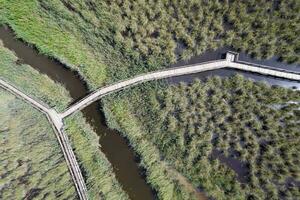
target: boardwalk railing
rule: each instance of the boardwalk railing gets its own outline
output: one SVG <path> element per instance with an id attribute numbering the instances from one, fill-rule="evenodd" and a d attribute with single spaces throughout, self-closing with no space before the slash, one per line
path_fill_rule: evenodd
<path id="1" fill-rule="evenodd" d="M 167 69 L 159 71 L 140 75 L 133 78 L 121 81 L 111 85 L 100 88 L 85 97 L 79 101 L 68 108 L 65 112 L 61 113 L 61 117 L 63 118 L 72 114 L 73 113 L 82 109 L 94 102 L 98 100 L 102 97 L 109 94 L 140 83 L 145 82 L 152 80 L 165 78 L 174 76 L 178 76 L 188 74 L 196 73 L 224 68 L 230 68 L 267 75 L 282 78 L 299 81 L 300 79 L 300 73 L 287 71 L 288 70 L 274 68 L 240 61 L 237 60 L 238 55 L 237 53 L 227 52 L 226 59 L 207 62 L 198 64 L 183 66 L 175 68 Z"/>

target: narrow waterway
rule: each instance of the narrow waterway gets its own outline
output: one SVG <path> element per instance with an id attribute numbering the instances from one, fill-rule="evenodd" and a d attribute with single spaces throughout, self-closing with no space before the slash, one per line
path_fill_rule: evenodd
<path id="1" fill-rule="evenodd" d="M 154 199 L 154 193 L 146 182 L 142 174 L 142 169 L 139 168 L 133 151 L 127 143 L 126 139 L 121 136 L 117 131 L 110 129 L 106 126 L 103 114 L 101 110 L 99 102 L 95 102 L 82 111 L 87 121 L 94 129 L 100 137 L 99 142 L 101 146 L 101 150 L 106 156 L 112 165 L 117 178 L 125 191 L 132 200 L 147 200 Z M 30 65 L 41 73 L 48 75 L 53 80 L 63 85 L 69 92 L 74 102 L 75 101 L 85 96 L 89 92 L 85 83 L 76 72 L 72 71 L 62 64 L 43 55 L 39 54 L 37 50 L 30 47 L 21 41 L 15 39 L 15 36 L 11 29 L 4 27 L 0 27 L 0 37 L 5 47 L 15 52 L 16 56 L 20 59 L 20 62 Z"/>

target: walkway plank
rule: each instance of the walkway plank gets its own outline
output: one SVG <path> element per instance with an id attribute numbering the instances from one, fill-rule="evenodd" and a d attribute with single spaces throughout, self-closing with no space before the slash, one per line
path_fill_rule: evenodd
<path id="1" fill-rule="evenodd" d="M 186 66 L 182 66 L 177 68 L 173 68 L 145 74 L 126 80 L 116 83 L 112 85 L 97 89 L 97 90 L 71 106 L 65 111 L 61 114 L 61 118 L 65 118 L 75 112 L 81 110 L 104 96 L 109 94 L 140 83 L 145 82 L 152 80 L 161 79 L 169 77 L 177 76 L 196 73 L 213 70 L 224 68 L 230 68 L 267 75 L 282 78 L 299 81 L 300 79 L 300 73 L 295 72 L 291 72 L 284 70 L 273 68 L 266 66 L 260 66 L 256 64 L 238 61 L 238 53 L 231 52 L 227 52 L 226 59 L 192 65 Z"/>

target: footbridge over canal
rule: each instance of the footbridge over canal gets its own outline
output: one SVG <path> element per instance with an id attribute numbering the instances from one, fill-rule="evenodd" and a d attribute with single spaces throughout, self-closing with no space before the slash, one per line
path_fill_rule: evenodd
<path id="1" fill-rule="evenodd" d="M 0 87 L 12 93 L 22 99 L 26 101 L 45 114 L 53 127 L 62 150 L 74 183 L 79 197 L 82 200 L 88 200 L 87 189 L 82 174 L 68 138 L 64 131 L 63 119 L 77 111 L 81 110 L 102 97 L 109 94 L 143 82 L 175 76 L 190 74 L 224 68 L 231 68 L 251 72 L 292 80 L 300 81 L 300 73 L 277 69 L 266 66 L 256 65 L 257 64 L 243 62 L 238 60 L 238 54 L 233 52 L 227 52 L 225 59 L 209 62 L 169 69 L 145 74 L 104 87 L 98 89 L 67 109 L 64 113 L 58 113 L 53 109 L 50 108 L 46 105 L 23 93 L 13 86 L 0 79 Z"/>
<path id="2" fill-rule="evenodd" d="M 153 80 L 161 79 L 169 77 L 196 73 L 213 70 L 224 68 L 229 68 L 266 75 L 286 79 L 300 81 L 300 73 L 296 72 L 293 72 L 281 69 L 274 68 L 267 66 L 259 65 L 252 63 L 240 61 L 238 59 L 238 53 L 232 52 L 227 52 L 225 59 L 191 65 L 184 66 L 153 72 L 146 73 L 127 80 L 121 81 L 112 85 L 101 88 L 98 89 L 70 107 L 64 112 L 60 114 L 61 118 L 65 118 L 75 112 L 81 110 L 92 103 L 98 100 L 104 96 L 109 94 L 129 87 L 141 83 Z"/>

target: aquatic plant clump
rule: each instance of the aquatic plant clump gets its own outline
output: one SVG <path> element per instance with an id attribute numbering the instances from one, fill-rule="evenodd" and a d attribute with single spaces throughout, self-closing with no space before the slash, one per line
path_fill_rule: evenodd
<path id="1" fill-rule="evenodd" d="M 287 199 L 300 197 L 299 185 L 300 159 L 298 152 L 300 147 L 299 132 L 299 112 L 300 92 L 278 87 L 273 87 L 260 83 L 255 83 L 240 76 L 222 79 L 217 77 L 211 78 L 204 82 L 196 81 L 190 85 L 182 84 L 159 89 L 153 84 L 146 84 L 120 93 L 107 98 L 105 102 L 108 121 L 112 127 L 118 128 L 126 136 L 137 151 L 143 148 L 142 161 L 150 173 L 159 169 L 146 164 L 152 160 L 148 152 L 158 152 L 159 161 L 165 163 L 175 169 L 188 179 L 195 187 L 199 188 L 209 196 L 218 199 Z M 148 181 L 157 187 L 157 180 L 150 177 Z M 173 180 L 175 179 L 171 176 L 166 179 Z M 179 199 L 180 195 L 172 198 Z M 236 167 L 231 163 L 236 163 Z"/>
<path id="2" fill-rule="evenodd" d="M 285 61 L 294 62 L 299 62 L 299 57 L 297 40 L 297 36 L 294 31 L 299 30 L 299 17 L 300 5 L 299 1 L 268 1 L 264 0 L 238 1 L 188 1 L 190 0 L 176 1 L 171 0 L 163 1 L 154 1 L 134 0 L 116 1 L 106 0 L 106 5 L 110 11 L 117 19 L 118 24 L 115 26 L 114 33 L 115 42 L 122 44 L 124 51 L 132 51 L 132 56 L 141 57 L 146 59 L 150 65 L 158 59 L 165 59 L 172 63 L 179 60 L 188 60 L 191 56 L 198 55 L 204 52 L 208 49 L 214 49 L 221 46 L 232 46 L 237 49 L 248 53 L 258 58 L 267 58 L 276 55 L 281 56 Z"/>

